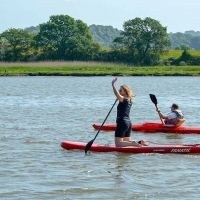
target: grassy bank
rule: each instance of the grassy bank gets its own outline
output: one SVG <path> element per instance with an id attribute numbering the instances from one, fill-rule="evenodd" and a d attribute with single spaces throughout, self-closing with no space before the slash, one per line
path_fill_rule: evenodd
<path id="1" fill-rule="evenodd" d="M 105 63 L 89 62 L 38 62 L 36 63 L 0 63 L 0 76 L 103 76 L 107 75 L 120 76 L 146 76 L 150 75 L 161 76 L 200 76 L 200 66 L 164 66 L 144 67 L 140 67 L 128 66 L 116 64 Z"/>

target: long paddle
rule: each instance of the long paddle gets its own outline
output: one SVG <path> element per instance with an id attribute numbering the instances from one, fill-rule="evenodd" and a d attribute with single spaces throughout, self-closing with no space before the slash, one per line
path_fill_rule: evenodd
<path id="1" fill-rule="evenodd" d="M 85 153 L 86 155 L 87 151 L 89 151 L 94 141 L 98 135 L 101 129 L 108 117 L 113 108 L 116 103 L 118 99 L 116 99 L 114 103 L 106 117 L 98 131 L 93 140 L 89 141 L 86 146 L 85 149 Z"/>
<path id="2" fill-rule="evenodd" d="M 156 110 L 157 108 L 157 102 L 158 104 L 156 96 L 153 94 L 149 94 L 150 96 L 151 101 L 155 104 Z M 159 114 L 160 119 L 162 123 L 163 125 L 164 123 L 161 117 L 160 116 Z"/>

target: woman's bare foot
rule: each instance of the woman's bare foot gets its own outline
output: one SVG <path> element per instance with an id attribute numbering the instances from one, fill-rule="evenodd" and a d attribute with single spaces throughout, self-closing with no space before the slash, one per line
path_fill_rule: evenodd
<path id="1" fill-rule="evenodd" d="M 148 142 L 147 144 L 144 140 L 141 140 L 141 145 L 144 146 L 148 146 Z"/>

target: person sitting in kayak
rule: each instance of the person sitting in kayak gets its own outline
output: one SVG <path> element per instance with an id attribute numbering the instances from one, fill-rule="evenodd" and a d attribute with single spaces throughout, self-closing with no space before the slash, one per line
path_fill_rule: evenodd
<path id="1" fill-rule="evenodd" d="M 116 78 L 112 80 L 112 85 L 113 91 L 115 95 L 119 101 L 119 103 L 117 107 L 117 117 L 116 122 L 117 124 L 115 132 L 115 145 L 118 147 L 134 146 L 139 147 L 144 146 L 148 146 L 148 145 L 144 140 L 138 141 L 140 142 L 135 141 L 131 141 L 130 134 L 131 136 L 132 124 L 129 116 L 132 104 L 132 97 L 134 97 L 134 96 L 129 86 L 125 85 L 122 85 L 118 91 L 115 86 L 115 82 L 117 81 L 117 78 Z"/>
<path id="2" fill-rule="evenodd" d="M 177 125 L 177 121 L 180 119 L 184 119 L 184 116 L 181 110 L 179 110 L 179 108 L 178 104 L 174 103 L 173 103 L 171 107 L 169 108 L 171 108 L 171 112 L 169 114 L 165 115 L 163 115 L 159 109 L 159 108 L 156 109 L 159 115 L 163 120 L 164 118 L 164 123 L 167 125 L 175 125 L 173 126 Z"/>

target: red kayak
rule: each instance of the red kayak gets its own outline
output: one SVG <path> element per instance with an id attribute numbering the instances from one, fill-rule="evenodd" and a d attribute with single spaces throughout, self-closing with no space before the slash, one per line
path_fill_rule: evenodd
<path id="1" fill-rule="evenodd" d="M 184 126 L 170 126 L 159 123 L 149 122 L 144 122 L 146 123 L 138 124 L 133 124 L 132 127 L 132 131 L 138 131 L 148 133 L 162 132 L 169 133 L 173 133 L 190 134 L 200 134 L 200 127 Z M 104 124 L 101 129 L 101 130 L 108 131 L 114 131 L 116 128 L 116 124 Z M 99 129 L 101 125 L 99 124 L 93 124 L 94 129 L 99 130 Z"/>
<path id="2" fill-rule="evenodd" d="M 168 153 L 175 154 L 199 154 L 200 152 L 200 144 L 188 145 L 182 145 L 176 144 L 178 145 L 160 144 L 156 144 L 150 143 L 149 146 L 139 147 L 117 147 L 113 145 L 109 145 L 93 144 L 92 145 L 90 149 L 90 151 L 101 152 L 116 152 L 131 153 L 135 154 L 142 153 L 159 153 L 164 154 Z M 85 150 L 87 143 L 79 142 L 68 141 L 64 141 L 61 143 L 61 147 L 67 150 Z"/>

